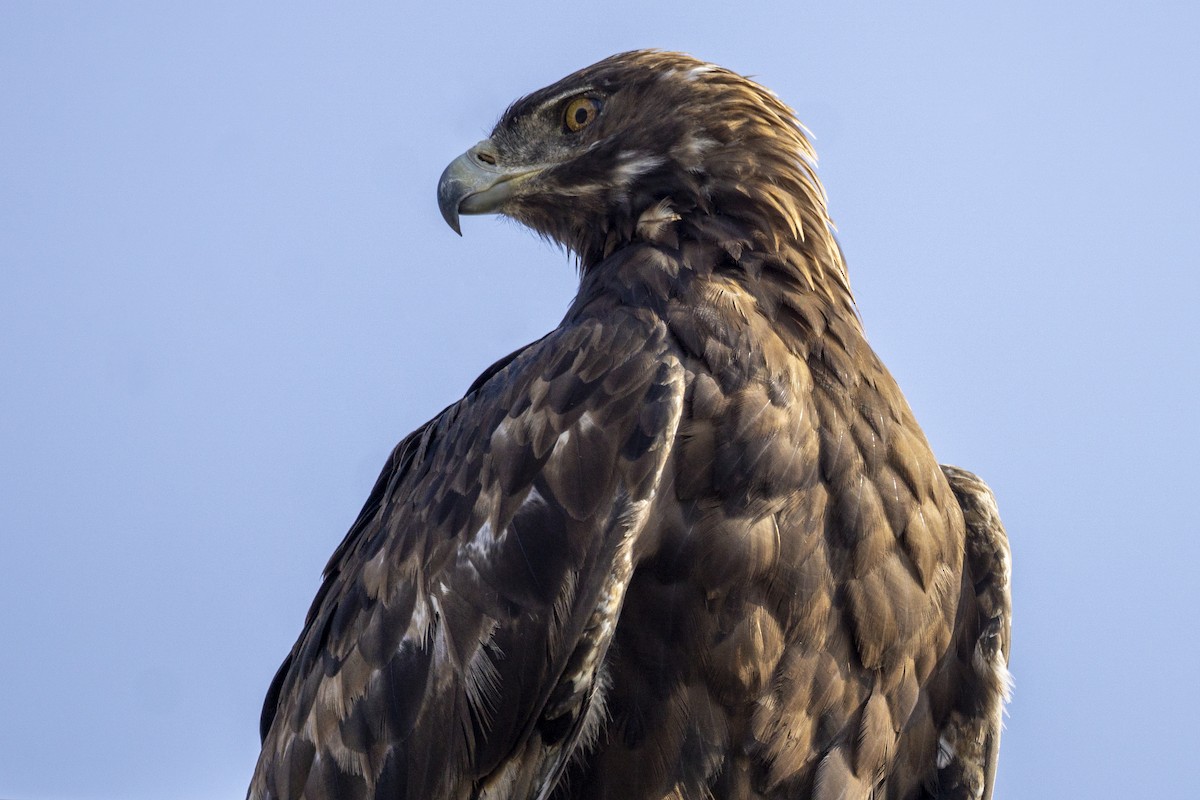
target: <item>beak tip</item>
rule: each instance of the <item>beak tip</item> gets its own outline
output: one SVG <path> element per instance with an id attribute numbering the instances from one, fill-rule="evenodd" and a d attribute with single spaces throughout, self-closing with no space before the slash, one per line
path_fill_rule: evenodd
<path id="1" fill-rule="evenodd" d="M 457 198 L 452 199 L 447 202 L 439 191 L 439 209 L 446 224 L 457 234 L 461 237 L 460 215 L 459 215 Z"/>
<path id="2" fill-rule="evenodd" d="M 459 164 L 457 160 L 446 168 L 440 177 L 437 188 L 437 197 L 439 209 L 444 220 L 449 227 L 461 236 L 461 231 L 459 219 L 459 204 L 463 195 L 463 188 L 461 180 L 457 176 L 455 168 Z"/>

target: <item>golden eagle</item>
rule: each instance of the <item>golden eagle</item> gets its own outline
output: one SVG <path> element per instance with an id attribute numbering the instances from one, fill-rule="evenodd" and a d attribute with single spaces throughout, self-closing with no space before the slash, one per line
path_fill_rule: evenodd
<path id="1" fill-rule="evenodd" d="M 1009 551 L 993 496 L 971 473 L 938 465 L 899 388 L 864 338 L 808 141 L 790 109 L 766 89 L 732 72 L 681 54 L 644 50 L 613 56 L 514 103 L 486 139 L 449 164 L 437 189 L 442 215 L 458 231 L 460 214 L 501 213 L 568 248 L 579 258 L 580 289 L 558 329 L 489 367 L 465 395 L 396 446 L 356 522 L 331 558 L 301 634 L 270 686 L 261 717 L 262 750 L 248 795 L 256 800 L 646 798 L 977 798 L 991 796 L 999 740 L 1009 638 Z"/>

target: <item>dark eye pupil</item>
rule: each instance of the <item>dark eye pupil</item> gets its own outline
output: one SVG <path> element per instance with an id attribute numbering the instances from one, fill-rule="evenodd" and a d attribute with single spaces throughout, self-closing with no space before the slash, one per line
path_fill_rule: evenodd
<path id="1" fill-rule="evenodd" d="M 580 107 L 582 108 L 577 109 L 574 115 L 574 117 L 576 124 L 582 124 L 586 121 L 588 117 L 588 113 L 587 109 Z"/>

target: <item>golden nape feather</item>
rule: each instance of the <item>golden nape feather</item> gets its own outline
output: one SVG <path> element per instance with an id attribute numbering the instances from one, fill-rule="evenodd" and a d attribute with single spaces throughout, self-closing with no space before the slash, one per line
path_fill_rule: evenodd
<path id="1" fill-rule="evenodd" d="M 438 206 L 455 231 L 466 214 L 501 213 L 564 245 L 579 258 L 580 289 L 558 328 L 487 369 L 464 396 L 398 444 L 357 519 L 331 559 L 299 637 L 271 684 L 262 714 L 262 752 L 248 794 L 255 800 L 782 798 L 986 798 L 995 778 L 1010 631 L 1009 550 L 991 492 L 971 473 L 938 464 L 902 393 L 864 338 L 808 141 L 790 109 L 768 90 L 728 70 L 676 53 L 642 51 L 613 56 L 513 103 L 491 133 L 448 166 L 438 186 Z"/>

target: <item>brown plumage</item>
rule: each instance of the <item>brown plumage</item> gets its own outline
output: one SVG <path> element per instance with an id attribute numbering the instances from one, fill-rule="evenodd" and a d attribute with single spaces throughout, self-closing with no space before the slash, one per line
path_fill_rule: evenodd
<path id="1" fill-rule="evenodd" d="M 807 142 L 790 109 L 753 81 L 681 54 L 636 51 L 612 57 L 515 103 L 485 139 L 449 166 L 439 187 L 439 205 L 455 230 L 461 213 L 502 212 L 574 251 L 582 271 L 579 293 L 558 329 L 488 369 L 460 400 L 400 443 L 348 535 L 333 555 L 300 637 L 275 677 L 262 712 L 263 749 L 248 795 L 255 799 L 678 798 L 975 798 L 991 796 L 1009 644 L 1008 547 L 990 490 L 969 472 L 938 465 L 902 394 L 864 338 Z"/>

